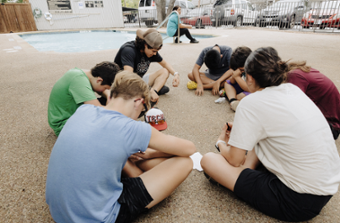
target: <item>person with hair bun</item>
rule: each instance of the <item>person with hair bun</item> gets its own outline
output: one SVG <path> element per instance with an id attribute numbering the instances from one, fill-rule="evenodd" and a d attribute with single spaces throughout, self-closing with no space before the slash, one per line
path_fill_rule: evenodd
<path id="1" fill-rule="evenodd" d="M 291 83 L 299 87 L 316 105 L 321 111 L 327 120 L 331 129 L 333 137 L 336 141 L 340 133 L 340 94 L 337 88 L 333 82 L 327 77 L 319 71 L 306 65 L 306 61 L 293 61 L 288 63 L 287 82 Z M 281 60 L 276 51 L 273 47 L 267 47 L 267 50 L 271 52 L 277 62 Z"/>
<path id="2" fill-rule="evenodd" d="M 251 94 L 241 100 L 237 108 L 234 122 L 225 124 L 216 144 L 221 154 L 208 153 L 203 156 L 201 163 L 203 169 L 208 179 L 212 182 L 217 183 L 233 191 L 238 197 L 265 214 L 283 221 L 307 221 L 318 215 L 321 210 L 338 190 L 340 182 L 340 158 L 328 124 L 322 113 L 312 101 L 296 86 L 290 83 L 286 83 L 286 74 L 289 70 L 289 64 L 280 60 L 275 49 L 268 47 L 258 49 L 251 53 L 245 62 L 246 82 Z M 256 170 L 260 163 L 264 166 L 263 170 Z"/>

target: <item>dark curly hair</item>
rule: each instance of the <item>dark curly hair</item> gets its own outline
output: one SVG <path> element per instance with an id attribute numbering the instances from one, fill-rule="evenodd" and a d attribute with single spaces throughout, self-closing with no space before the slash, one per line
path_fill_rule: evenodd
<path id="1" fill-rule="evenodd" d="M 135 44 L 135 45 L 138 51 L 143 50 L 143 52 L 145 47 L 143 46 L 146 44 L 145 40 L 142 39 L 137 36 L 136 35 Z"/>
<path id="2" fill-rule="evenodd" d="M 114 80 L 116 75 L 119 71 L 120 70 L 119 66 L 115 63 L 113 62 L 106 61 L 96 64 L 96 66 L 91 69 L 91 73 L 93 77 L 101 77 L 103 80 L 101 84 L 102 85 L 109 85 L 111 86 Z"/>
<path id="3" fill-rule="evenodd" d="M 249 48 L 245 46 L 241 46 L 243 47 L 237 47 L 232 54 L 230 60 L 230 68 L 234 70 L 236 70 L 239 68 L 245 67 L 244 66 L 244 65 L 248 57 L 252 52 L 253 51 Z"/>
<path id="4" fill-rule="evenodd" d="M 260 88 L 263 88 L 273 86 L 277 86 L 286 81 L 286 74 L 288 71 L 288 65 L 286 62 L 282 61 L 277 52 L 274 48 L 270 47 L 263 47 L 256 50 L 250 54 L 246 61 L 245 66 L 245 72 L 253 77 Z"/>
<path id="5" fill-rule="evenodd" d="M 206 55 L 205 53 L 204 61 L 206 65 L 209 69 L 214 68 L 216 68 L 219 64 L 221 60 L 221 56 L 220 52 L 216 51 L 218 50 L 212 49 L 208 51 L 207 51 Z"/>
<path id="6" fill-rule="evenodd" d="M 145 48 L 144 45 L 146 44 L 148 49 L 154 49 L 149 45 L 147 44 L 145 40 L 142 39 L 137 36 L 136 35 L 135 44 L 135 45 L 138 51 L 142 50 L 143 52 Z M 157 50 L 161 49 L 162 45 L 161 45 L 159 49 Z"/>

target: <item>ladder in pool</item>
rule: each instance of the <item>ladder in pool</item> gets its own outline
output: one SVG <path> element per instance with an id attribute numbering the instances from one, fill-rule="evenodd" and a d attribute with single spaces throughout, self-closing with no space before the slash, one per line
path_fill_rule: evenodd
<path id="1" fill-rule="evenodd" d="M 178 38 L 178 43 L 180 43 L 180 30 L 179 26 L 180 22 L 179 15 L 177 11 L 172 11 L 156 29 L 157 30 L 166 22 L 168 21 L 170 16 L 175 13 L 177 14 L 178 22 L 178 29 L 177 34 L 178 32 L 177 40 Z M 173 43 L 175 43 L 176 36 L 173 36 Z M 163 40 L 167 39 L 170 36 L 166 36 Z"/>

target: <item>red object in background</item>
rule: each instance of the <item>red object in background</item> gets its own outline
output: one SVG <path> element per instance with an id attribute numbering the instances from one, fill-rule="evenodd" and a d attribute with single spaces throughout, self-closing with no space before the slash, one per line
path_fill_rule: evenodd
<path id="1" fill-rule="evenodd" d="M 327 26 L 331 28 L 336 28 L 340 29 L 340 12 L 338 13 L 333 15 L 329 18 Z"/>
<path id="2" fill-rule="evenodd" d="M 303 17 L 301 21 L 301 25 L 303 28 L 316 27 L 320 27 L 318 28 L 323 29 L 326 27 L 330 27 L 330 25 L 332 22 L 333 17 L 336 15 L 334 12 L 328 12 L 320 13 L 319 11 L 313 10 L 309 13 L 308 12 L 307 17 Z"/>
<path id="3" fill-rule="evenodd" d="M 339 28 L 340 6 L 340 1 L 322 1 L 321 4 L 314 8 L 309 11 L 310 12 L 305 13 L 301 21 L 301 25 L 305 28 L 314 27 L 318 27 L 322 29 L 326 27 L 337 28 Z"/>
<path id="4" fill-rule="evenodd" d="M 230 13 L 231 11 L 231 15 L 234 15 L 235 14 L 235 10 L 233 9 L 231 9 Z"/>
<path id="5" fill-rule="evenodd" d="M 196 8 L 188 13 L 187 15 L 181 16 L 180 20 L 181 18 L 182 23 L 191 25 L 197 27 L 197 28 L 207 26 L 211 26 L 212 24 L 211 20 L 210 19 L 211 11 L 213 10 L 209 9 Z"/>

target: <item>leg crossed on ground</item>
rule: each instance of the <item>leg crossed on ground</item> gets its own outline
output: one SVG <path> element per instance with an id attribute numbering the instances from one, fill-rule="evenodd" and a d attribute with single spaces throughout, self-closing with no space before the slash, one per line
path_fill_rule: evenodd
<path id="1" fill-rule="evenodd" d="M 162 162 L 153 168 L 146 172 L 141 175 L 140 176 L 147 190 L 153 199 L 153 201 L 146 208 L 150 208 L 157 204 L 163 200 L 167 197 L 185 180 L 191 171 L 193 167 L 193 163 L 190 157 L 173 157 Z"/>
<path id="2" fill-rule="evenodd" d="M 211 84 L 215 81 L 211 79 L 206 76 L 205 73 L 200 72 L 199 75 L 200 73 L 200 78 L 202 82 L 204 90 L 205 89 L 209 89 L 213 88 L 211 86 Z M 197 84 L 197 81 L 194 76 L 192 72 L 191 71 L 188 75 L 188 78 L 192 81 L 196 82 Z M 207 86 L 208 85 L 210 86 Z"/>
<path id="3" fill-rule="evenodd" d="M 241 172 L 246 168 L 255 169 L 258 165 L 260 163 L 255 153 L 254 149 L 250 151 L 246 157 L 245 162 L 241 167 L 235 167 L 229 164 L 228 162 L 222 155 L 210 152 L 204 155 L 201 161 L 201 165 L 205 173 L 209 175 L 213 179 L 220 184 L 233 191 L 236 182 Z"/>
<path id="4" fill-rule="evenodd" d="M 163 68 L 159 70 L 151 74 L 150 74 L 148 82 L 149 86 L 152 86 L 157 92 L 164 86 L 166 82 L 169 77 L 169 73 L 170 74 L 168 70 L 164 68 Z"/>

